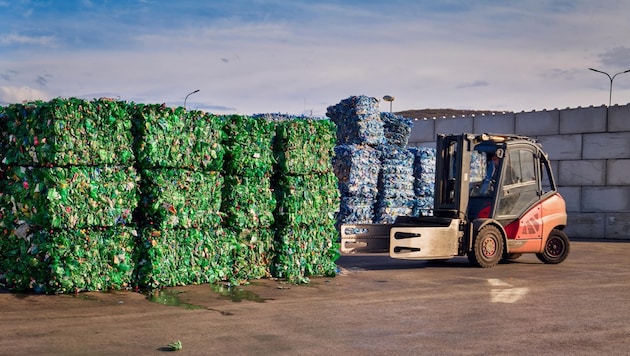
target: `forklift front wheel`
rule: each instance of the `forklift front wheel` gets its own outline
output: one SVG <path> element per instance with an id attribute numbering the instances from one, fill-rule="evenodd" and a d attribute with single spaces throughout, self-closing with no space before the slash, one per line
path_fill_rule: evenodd
<path id="1" fill-rule="evenodd" d="M 565 260 L 569 253 L 570 247 L 569 239 L 565 233 L 561 230 L 553 229 L 550 234 L 545 245 L 545 247 L 542 253 L 537 253 L 536 255 L 538 259 L 546 264 L 556 264 L 560 263 Z"/>
<path id="2" fill-rule="evenodd" d="M 487 225 L 480 230 L 477 235 L 474 242 L 473 249 L 466 254 L 470 263 L 476 266 L 484 268 L 489 268 L 497 265 L 503 255 L 504 243 L 501 233 L 498 228 L 492 225 Z"/>

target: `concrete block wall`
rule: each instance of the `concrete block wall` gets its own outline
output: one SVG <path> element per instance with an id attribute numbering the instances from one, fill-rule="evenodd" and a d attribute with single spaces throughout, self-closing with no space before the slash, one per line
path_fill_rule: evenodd
<path id="1" fill-rule="evenodd" d="M 577 238 L 630 240 L 630 104 L 621 106 L 605 107 L 571 108 L 515 113 L 504 113 L 492 115 L 448 118 L 428 118 L 415 120 L 408 146 L 435 147 L 435 136 L 440 133 L 453 134 L 466 132 L 479 133 L 500 133 L 524 135 L 538 139 L 552 161 L 552 168 L 561 193 L 566 200 L 569 219 L 565 230 L 570 237 Z"/>

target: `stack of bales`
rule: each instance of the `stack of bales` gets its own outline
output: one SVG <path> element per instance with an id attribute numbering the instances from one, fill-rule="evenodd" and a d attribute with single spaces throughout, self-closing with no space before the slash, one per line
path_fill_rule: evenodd
<path id="1" fill-rule="evenodd" d="M 75 98 L 65 99 L 58 98 L 51 101 L 9 105 L 1 116 L 4 123 L 3 163 L 5 167 L 0 200 L 0 272 L 5 284 L 11 289 L 54 293 L 127 288 L 131 285 L 133 265 L 134 227 L 128 225 L 138 201 L 137 173 L 133 167 L 134 157 L 132 147 L 131 124 L 126 111 L 126 103 L 102 99 L 90 101 Z"/>
<path id="2" fill-rule="evenodd" d="M 336 239 L 335 214 L 339 204 L 338 181 L 332 169 L 332 161 L 336 139 L 336 126 L 329 120 L 294 119 L 277 121 L 274 149 L 277 163 L 274 187 L 278 203 L 276 211 L 276 258 L 273 268 L 273 276 L 285 278 L 294 283 L 308 282 L 308 276 L 321 275 L 334 275 L 336 268 L 334 261 L 338 258 Z"/>
<path id="3" fill-rule="evenodd" d="M 414 184 L 414 189 L 416 197 L 414 207 L 413 216 L 425 216 L 432 215 L 432 211 L 434 206 L 434 194 L 436 163 L 436 151 L 434 148 L 420 147 L 410 147 L 409 150 L 412 154 L 414 158 L 413 168 Z"/>
<path id="4" fill-rule="evenodd" d="M 273 152 L 274 124 L 264 118 L 240 116 L 225 116 L 224 129 L 226 136 L 224 143 L 226 151 L 224 165 L 225 183 L 223 193 L 223 201 L 221 210 L 225 217 L 224 224 L 227 245 L 230 249 L 224 251 L 233 261 L 233 268 L 230 272 L 229 280 L 238 284 L 243 280 L 267 277 L 271 275 L 270 267 L 274 258 L 273 252 L 274 236 L 273 224 L 274 220 L 273 212 L 276 206 L 276 199 L 271 186 L 274 160 Z"/>
<path id="5" fill-rule="evenodd" d="M 354 96 L 343 100 L 339 103 L 327 108 L 327 115 L 337 126 L 337 142 L 333 163 L 334 171 L 339 181 L 339 188 L 341 195 L 341 201 L 337 221 L 339 225 L 346 223 L 372 223 L 374 219 L 374 207 L 378 191 L 378 179 L 380 168 L 379 152 L 375 147 L 385 142 L 383 125 L 379 112 L 377 99 L 364 96 Z"/>
<path id="6" fill-rule="evenodd" d="M 381 224 L 390 224 L 394 222 L 397 216 L 412 216 L 415 204 L 414 179 L 413 171 L 414 157 L 413 153 L 406 149 L 412 126 L 412 120 L 390 113 L 381 113 L 381 117 L 384 123 L 384 129 L 385 143 L 378 146 L 381 162 L 381 168 L 378 181 L 378 193 L 376 201 L 374 223 Z"/>
<path id="7" fill-rule="evenodd" d="M 0 105 L 0 201 L 4 191 L 2 184 L 5 176 L 4 173 L 6 169 L 6 166 L 4 161 L 4 157 L 6 149 L 6 144 L 8 135 L 7 130 L 7 116 L 5 113 L 5 108 Z M 1 231 L 0 236 L 3 236 Z"/>
<path id="8" fill-rule="evenodd" d="M 222 121 L 219 117 L 195 111 L 188 112 L 181 107 L 173 108 L 155 104 L 136 104 L 131 110 L 133 117 L 134 146 L 141 179 L 141 198 L 135 216 L 139 226 L 137 266 L 135 279 L 140 286 L 152 288 L 178 285 L 210 283 L 227 278 L 231 272 L 231 260 L 229 254 L 224 254 L 224 235 L 220 210 L 222 198 L 223 177 L 220 172 L 222 168 L 224 155 Z"/>

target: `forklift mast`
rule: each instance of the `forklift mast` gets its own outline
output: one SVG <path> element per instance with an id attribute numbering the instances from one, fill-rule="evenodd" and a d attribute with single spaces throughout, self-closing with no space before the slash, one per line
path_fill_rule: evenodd
<path id="1" fill-rule="evenodd" d="M 437 160 L 436 165 L 436 172 L 434 194 L 434 206 L 433 215 L 437 217 L 465 219 L 469 198 L 470 168 L 471 154 L 476 144 L 480 142 L 480 137 L 472 134 L 454 135 L 447 135 L 441 134 L 437 136 L 436 149 Z"/>

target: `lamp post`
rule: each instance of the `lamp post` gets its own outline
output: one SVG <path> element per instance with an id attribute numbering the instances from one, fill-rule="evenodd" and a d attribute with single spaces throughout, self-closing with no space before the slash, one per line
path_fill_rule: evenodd
<path id="1" fill-rule="evenodd" d="M 184 102 L 184 110 L 186 110 L 186 104 L 187 98 L 191 95 L 196 93 L 200 91 L 198 88 L 197 90 L 195 90 L 186 95 Z"/>
<path id="2" fill-rule="evenodd" d="M 610 81 L 609 100 L 609 108 L 611 105 L 612 93 L 613 81 L 614 79 L 617 75 L 630 72 L 630 69 L 614 74 L 612 77 L 607 73 L 593 68 L 588 68 L 589 70 L 600 73 L 604 74 L 608 77 Z"/>
<path id="3" fill-rule="evenodd" d="M 392 111 L 392 104 L 395 99 L 395 97 L 388 95 L 387 95 L 383 97 L 383 100 L 390 103 L 390 114 Z"/>

